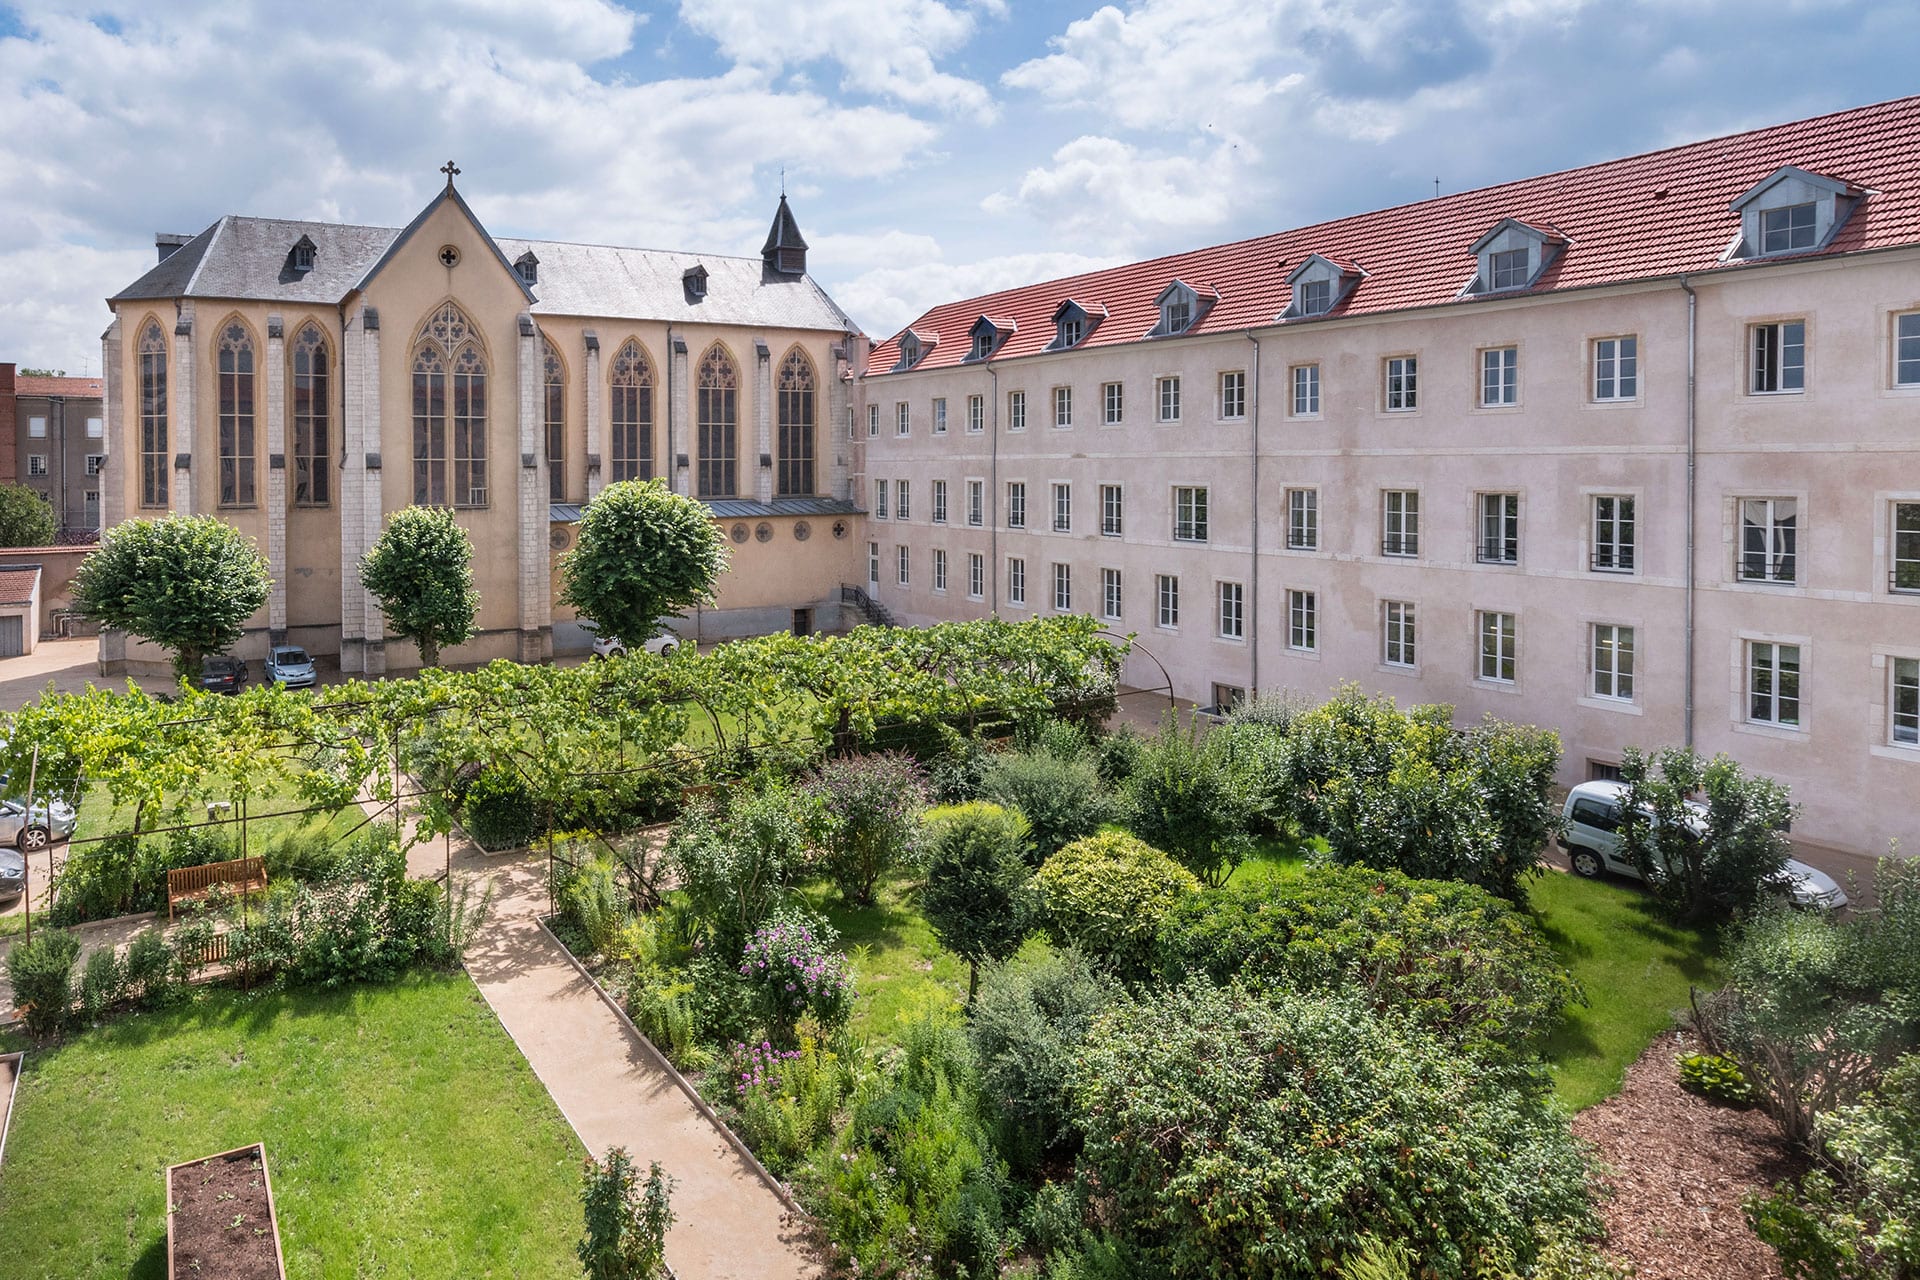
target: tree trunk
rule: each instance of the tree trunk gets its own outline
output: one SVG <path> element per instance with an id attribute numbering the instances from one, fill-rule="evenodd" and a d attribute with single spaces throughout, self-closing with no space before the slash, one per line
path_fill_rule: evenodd
<path id="1" fill-rule="evenodd" d="M 174 673 L 177 680 L 193 680 L 198 674 L 205 656 L 203 651 L 183 646 L 174 656 Z"/>
<path id="2" fill-rule="evenodd" d="M 970 971 L 969 992 L 967 999 L 968 1010 L 973 1008 L 977 994 L 979 977 L 979 963 L 977 959 L 969 958 Z"/>
<path id="3" fill-rule="evenodd" d="M 423 637 L 418 639 L 418 645 L 422 668 L 438 667 L 439 663 L 439 645 L 430 638 Z"/>

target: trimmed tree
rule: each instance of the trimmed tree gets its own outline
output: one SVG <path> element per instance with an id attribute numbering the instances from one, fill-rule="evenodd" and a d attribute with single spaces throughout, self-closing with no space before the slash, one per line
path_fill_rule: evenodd
<path id="1" fill-rule="evenodd" d="M 102 626 L 130 633 L 170 651 L 177 678 L 191 678 L 207 654 L 225 652 L 242 637 L 245 620 L 265 604 L 271 587 L 266 559 L 251 538 L 216 517 L 172 515 L 156 519 L 133 519 L 106 532 L 98 549 L 82 562 L 73 582 L 73 608 Z"/>
<path id="2" fill-rule="evenodd" d="M 479 601 L 472 570 L 473 546 L 469 535 L 449 508 L 410 506 L 395 513 L 361 563 L 361 582 L 378 602 L 389 628 L 418 646 L 423 667 L 437 667 L 441 648 L 462 643 L 472 637 Z"/>
<path id="3" fill-rule="evenodd" d="M 1722 921 L 1756 907 L 1768 898 L 1768 882 L 1783 870 L 1791 850 L 1785 831 L 1794 811 L 1788 787 L 1768 777 L 1747 774 L 1733 758 L 1721 754 L 1707 760 L 1688 749 L 1667 749 L 1650 758 L 1632 747 L 1622 754 L 1621 777 L 1627 788 L 1621 799 L 1619 836 L 1624 853 L 1646 880 L 1654 896 L 1679 919 L 1702 923 Z M 1704 794 L 1704 808 L 1688 802 L 1696 792 Z"/>
<path id="4" fill-rule="evenodd" d="M 56 525 L 51 505 L 41 494 L 29 487 L 17 484 L 0 484 L 0 547 L 30 547 L 51 545 L 56 535 Z"/>
<path id="5" fill-rule="evenodd" d="M 599 626 L 603 634 L 637 648 L 656 633 L 660 619 L 713 600 L 713 585 L 728 563 L 725 540 L 703 504 L 669 491 L 663 481 L 621 481 L 607 487 L 587 506 L 580 523 L 576 547 L 561 560 L 563 585 L 559 601 Z"/>
<path id="6" fill-rule="evenodd" d="M 1026 854 L 1029 843 L 1028 824 L 1019 814 L 991 804 L 977 802 L 931 811 L 924 822 L 927 835 L 926 882 L 921 901 L 923 913 L 943 946 L 968 960 L 970 968 L 968 1004 L 972 1006 L 978 991 L 981 962 L 1009 959 L 1019 948 L 1030 931 L 1024 891 L 1030 876 Z"/>

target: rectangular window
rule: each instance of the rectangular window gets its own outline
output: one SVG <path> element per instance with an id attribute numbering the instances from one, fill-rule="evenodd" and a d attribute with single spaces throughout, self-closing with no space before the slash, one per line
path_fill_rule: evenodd
<path id="1" fill-rule="evenodd" d="M 1417 356 L 1391 357 L 1384 362 L 1385 392 L 1385 409 L 1392 412 L 1411 411 L 1417 408 Z"/>
<path id="2" fill-rule="evenodd" d="M 85 458 L 85 475 L 94 476 L 100 474 L 104 467 L 105 461 L 105 454 L 87 454 Z"/>
<path id="3" fill-rule="evenodd" d="M 1220 582 L 1218 586 L 1218 633 L 1221 638 L 1235 640 L 1244 639 L 1244 588 L 1242 584 L 1233 582 Z"/>
<path id="4" fill-rule="evenodd" d="M 1638 393 L 1637 372 L 1637 336 L 1624 336 L 1597 340 L 1593 345 L 1593 399 L 1600 402 L 1636 399 Z"/>
<path id="5" fill-rule="evenodd" d="M 879 408 L 877 404 L 868 406 L 868 412 L 867 433 L 869 437 L 877 437 L 879 433 Z"/>
<path id="6" fill-rule="evenodd" d="M 1332 281 L 1324 279 L 1303 281 L 1300 286 L 1299 305 L 1299 314 L 1303 316 L 1311 316 L 1324 314 L 1330 310 L 1332 298 Z"/>
<path id="7" fill-rule="evenodd" d="M 1072 528 L 1072 492 L 1070 484 L 1056 483 L 1052 485 L 1052 528 L 1054 532 L 1070 532 Z"/>
<path id="8" fill-rule="evenodd" d="M 1024 431 L 1026 427 L 1026 393 L 1022 391 L 1011 391 L 1008 396 L 1008 431 L 1013 432 Z"/>
<path id="9" fill-rule="evenodd" d="M 47 423 L 48 419 L 44 416 L 30 416 L 29 421 L 29 436 L 33 438 L 45 438 L 48 433 Z"/>
<path id="10" fill-rule="evenodd" d="M 150 322 L 139 344 L 139 410 L 142 507 L 167 506 L 171 461 L 168 452 L 168 414 L 166 350 L 158 326 Z"/>
<path id="11" fill-rule="evenodd" d="M 932 552 L 932 566 L 933 578 L 932 589 L 939 593 L 945 593 L 947 589 L 948 573 L 948 559 L 946 550 L 936 548 Z"/>
<path id="12" fill-rule="evenodd" d="M 99 417 L 87 417 L 85 431 L 87 438 L 103 438 L 103 420 Z"/>
<path id="13" fill-rule="evenodd" d="M 1119 620 L 1123 615 L 1122 578 L 1120 569 L 1102 568 L 1102 616 L 1109 620 Z"/>
<path id="14" fill-rule="evenodd" d="M 890 517 L 889 487 L 889 481 L 885 479 L 875 479 L 874 484 L 875 495 L 873 511 L 874 519 L 885 520 Z"/>
<path id="15" fill-rule="evenodd" d="M 896 508 L 896 518 L 903 521 L 910 519 L 910 482 L 903 478 L 897 481 L 896 490 L 897 499 Z"/>
<path id="16" fill-rule="evenodd" d="M 1892 505 L 1892 548 L 1890 578 L 1890 589 L 1900 592 L 1920 592 L 1920 502 L 1897 502 Z"/>
<path id="17" fill-rule="evenodd" d="M 1317 489 L 1288 489 L 1287 494 L 1288 519 L 1287 532 L 1287 549 L 1312 551 L 1318 549 L 1318 512 Z"/>
<path id="18" fill-rule="evenodd" d="M 878 588 L 880 573 L 880 558 L 879 543 L 870 541 L 867 545 L 868 561 L 868 578 L 870 591 Z"/>
<path id="19" fill-rule="evenodd" d="M 1796 728 L 1800 725 L 1800 687 L 1801 653 L 1798 645 L 1749 641 L 1747 672 L 1748 718 L 1749 722 Z"/>
<path id="20" fill-rule="evenodd" d="M 1008 559 L 1008 591 L 1009 603 L 1017 605 L 1025 605 L 1027 601 L 1026 580 L 1026 567 L 1024 558 L 1013 557 Z"/>
<path id="21" fill-rule="evenodd" d="M 1504 347 L 1481 351 L 1481 407 L 1503 407 L 1517 404 L 1517 380 L 1518 362 L 1517 347 Z"/>
<path id="22" fill-rule="evenodd" d="M 1897 658 L 1890 661 L 1891 682 L 1890 705 L 1890 736 L 1893 744 L 1903 746 L 1920 746 L 1920 658 Z"/>
<path id="23" fill-rule="evenodd" d="M 1519 550 L 1519 495 L 1511 493 L 1487 493 L 1479 495 L 1479 536 L 1476 556 L 1480 563 L 1511 565 L 1517 563 Z"/>
<path id="24" fill-rule="evenodd" d="M 1763 255 L 1813 248 L 1815 241 L 1816 217 L 1815 203 L 1809 202 L 1781 208 L 1762 210 L 1760 216 Z"/>
<path id="25" fill-rule="evenodd" d="M 1159 421 L 1163 423 L 1172 423 L 1180 421 L 1181 413 L 1181 380 L 1177 375 L 1158 379 L 1158 395 Z"/>
<path id="26" fill-rule="evenodd" d="M 83 528 L 98 530 L 101 526 L 100 490 L 85 490 L 83 494 Z"/>
<path id="27" fill-rule="evenodd" d="M 1008 482 L 1007 487 L 1007 527 L 1011 529 L 1022 529 L 1026 527 L 1026 486 L 1024 482 Z"/>
<path id="28" fill-rule="evenodd" d="M 977 395 L 968 397 L 967 408 L 967 431 L 972 434 L 979 434 L 984 432 L 984 397 Z"/>
<path id="29" fill-rule="evenodd" d="M 1177 487 L 1174 491 L 1174 504 L 1175 510 L 1173 536 L 1177 541 L 1206 542 L 1209 534 L 1208 505 L 1208 490 L 1203 487 Z"/>
<path id="30" fill-rule="evenodd" d="M 938 435 L 947 433 L 947 400 L 943 397 L 935 397 L 932 402 L 932 433 Z"/>
<path id="31" fill-rule="evenodd" d="M 1071 570 L 1069 565 L 1055 562 L 1052 566 L 1053 596 L 1053 608 L 1057 611 L 1065 612 L 1072 610 L 1072 597 Z"/>
<path id="32" fill-rule="evenodd" d="M 984 482 L 976 479 L 967 480 L 967 522 L 970 527 L 981 527 L 984 522 Z"/>
<path id="33" fill-rule="evenodd" d="M 1123 536 L 1124 526 L 1123 491 L 1120 485 L 1101 485 L 1100 489 L 1101 511 L 1101 532 L 1103 536 L 1114 537 Z"/>
<path id="34" fill-rule="evenodd" d="M 1220 377 L 1220 416 L 1224 419 L 1238 419 L 1246 417 L 1246 376 L 1244 371 L 1223 372 Z"/>
<path id="35" fill-rule="evenodd" d="M 1412 602 L 1386 601 L 1383 606 L 1382 620 L 1383 634 L 1383 660 L 1386 665 L 1411 668 L 1417 665 L 1415 607 Z"/>
<path id="36" fill-rule="evenodd" d="M 1072 392 L 1070 387 L 1058 387 L 1053 390 L 1054 428 L 1070 428 L 1072 424 Z"/>
<path id="37" fill-rule="evenodd" d="M 1591 629 L 1591 690 L 1594 697 L 1630 701 L 1634 698 L 1635 628 L 1613 624 L 1595 624 Z"/>
<path id="38" fill-rule="evenodd" d="M 1531 276 L 1531 251 L 1525 248 L 1491 253 L 1491 274 L 1490 289 L 1495 290 L 1505 290 L 1523 287 Z"/>
<path id="39" fill-rule="evenodd" d="M 910 432 L 910 406 L 908 402 L 897 402 L 896 407 L 896 436 L 908 436 Z"/>
<path id="40" fill-rule="evenodd" d="M 1593 499 L 1592 570 L 1599 572 L 1632 573 L 1635 568 L 1636 533 L 1635 498 L 1630 495 L 1596 495 Z"/>
<path id="41" fill-rule="evenodd" d="M 1320 412 L 1320 369 L 1318 364 L 1304 364 L 1293 367 L 1291 371 L 1291 414 L 1296 417 L 1306 417 L 1317 416 Z"/>
<path id="42" fill-rule="evenodd" d="M 1755 394 L 1793 393 L 1803 391 L 1805 379 L 1805 322 L 1795 320 L 1751 326 L 1751 365 L 1750 391 Z"/>
<path id="43" fill-rule="evenodd" d="M 897 581 L 899 586 L 906 587 L 910 585 L 910 551 L 909 547 L 902 545 L 897 547 Z"/>
<path id="44" fill-rule="evenodd" d="M 1169 629 L 1177 628 L 1179 619 L 1179 579 L 1172 575 L 1157 575 L 1156 582 L 1157 608 L 1157 626 Z"/>
<path id="45" fill-rule="evenodd" d="M 1920 312 L 1898 315 L 1895 324 L 1894 384 L 1898 387 L 1920 387 Z M 98 420 L 90 419 L 90 433 L 92 424 Z"/>
<path id="46" fill-rule="evenodd" d="M 1419 495 L 1417 491 L 1405 490 L 1387 490 L 1382 493 L 1383 531 L 1382 554 L 1386 556 L 1417 557 L 1419 544 Z"/>
<path id="47" fill-rule="evenodd" d="M 1122 422 L 1124 405 L 1123 384 L 1119 382 L 1104 383 L 1102 388 L 1103 406 L 1103 421 L 1105 425 L 1116 425 Z"/>
<path id="48" fill-rule="evenodd" d="M 946 524 L 948 520 L 948 483 L 944 480 L 933 480 L 931 493 L 932 499 L 931 521 L 935 524 Z"/>
<path id="49" fill-rule="evenodd" d="M 1481 611 L 1478 615 L 1479 645 L 1479 679 L 1499 683 L 1514 683 L 1517 673 L 1517 638 L 1516 617 L 1513 613 Z"/>
<path id="50" fill-rule="evenodd" d="M 29 454 L 27 472 L 30 477 L 43 477 L 48 475 L 48 455 L 42 454 Z"/>
<path id="51" fill-rule="evenodd" d="M 976 600 L 984 598 L 985 590 L 984 556 L 979 553 L 969 553 L 969 598 Z"/>
<path id="52" fill-rule="evenodd" d="M 1738 575 L 1742 581 L 1792 584 L 1797 580 L 1797 500 L 1788 498 L 1759 498 L 1739 500 L 1739 548 Z"/>
<path id="53" fill-rule="evenodd" d="M 1288 626 L 1288 648 L 1301 652 L 1317 652 L 1317 596 L 1315 592 L 1300 590 L 1289 590 L 1287 594 Z"/>

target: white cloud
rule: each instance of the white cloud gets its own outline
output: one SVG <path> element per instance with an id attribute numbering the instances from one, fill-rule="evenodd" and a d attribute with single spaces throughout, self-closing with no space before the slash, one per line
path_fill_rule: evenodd
<path id="1" fill-rule="evenodd" d="M 1242 170 L 1257 159 L 1253 147 L 1224 142 L 1192 154 L 1155 154 L 1110 137 L 1082 136 L 1057 149 L 1048 165 L 1030 169 L 1013 190 L 993 193 L 982 204 L 989 213 L 1028 212 L 1058 232 L 1123 251 L 1150 234 L 1198 232 L 1217 227 L 1232 215 L 1231 193 Z"/>
<path id="2" fill-rule="evenodd" d="M 930 260 L 909 260 L 901 264 L 873 268 L 837 281 L 827 283 L 837 302 L 877 340 L 890 336 L 932 307 L 956 299 L 1118 265 L 1122 259 L 1067 252 L 1040 252 L 995 256 L 964 264 Z"/>

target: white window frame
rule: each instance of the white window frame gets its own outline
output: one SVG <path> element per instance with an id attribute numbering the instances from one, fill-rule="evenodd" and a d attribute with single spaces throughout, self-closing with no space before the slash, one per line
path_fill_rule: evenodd
<path id="1" fill-rule="evenodd" d="M 1384 411 L 1390 413 L 1409 413 L 1418 411 L 1418 357 L 1415 353 L 1385 357 L 1382 362 Z"/>
<path id="2" fill-rule="evenodd" d="M 1895 389 L 1920 389 L 1920 310 L 1894 314 L 1892 318 L 1891 351 L 1891 386 Z"/>
<path id="3" fill-rule="evenodd" d="M 1070 429 L 1072 425 L 1072 388 L 1068 386 L 1053 387 L 1054 429 Z"/>
<path id="4" fill-rule="evenodd" d="M 31 453 L 27 455 L 28 464 L 27 471 L 28 478 L 42 478 L 49 475 L 48 459 L 49 455 L 41 453 Z"/>
<path id="5" fill-rule="evenodd" d="M 897 585 L 905 589 L 911 585 L 911 554 L 910 549 L 907 545 L 901 544 L 896 547 L 897 575 Z"/>
<path id="6" fill-rule="evenodd" d="M 1008 433 L 1023 432 L 1026 428 L 1026 392 L 1022 390 L 1013 390 L 1008 393 Z"/>
<path id="7" fill-rule="evenodd" d="M 1518 386 L 1519 366 L 1517 345 L 1483 348 L 1480 353 L 1480 385 L 1479 408 L 1509 408 L 1519 405 Z"/>
<path id="8" fill-rule="evenodd" d="M 1006 524 L 1009 529 L 1026 529 L 1027 522 L 1026 481 L 1008 481 L 1006 487 L 1007 509 Z"/>
<path id="9" fill-rule="evenodd" d="M 879 408 L 877 404 L 868 404 L 868 413 L 867 435 L 871 438 L 879 436 Z"/>
<path id="10" fill-rule="evenodd" d="M 1008 558 L 1008 595 L 1010 604 L 1022 607 L 1027 606 L 1026 573 L 1026 562 L 1024 557 L 1013 556 Z"/>
<path id="11" fill-rule="evenodd" d="M 1920 592 L 1920 499 L 1895 499 L 1888 504 L 1889 591 L 1896 594 L 1910 595 Z M 1902 511 L 1911 515 L 1911 528 L 1902 529 Z"/>
<path id="12" fill-rule="evenodd" d="M 1099 487 L 1101 507 L 1101 533 L 1103 537 L 1117 538 L 1124 536 L 1124 488 L 1118 484 L 1104 484 Z"/>
<path id="13" fill-rule="evenodd" d="M 1488 267 L 1489 271 L 1488 288 L 1491 292 L 1508 291 L 1524 287 L 1532 277 L 1532 248 L 1524 245 L 1518 248 L 1495 251 L 1488 255 Z"/>
<path id="14" fill-rule="evenodd" d="M 1802 317 L 1754 323 L 1748 327 L 1748 355 L 1747 388 L 1749 394 L 1757 396 L 1804 394 L 1807 381 L 1807 322 Z"/>
<path id="15" fill-rule="evenodd" d="M 968 396 L 967 409 L 968 416 L 966 429 L 968 434 L 984 434 L 984 397 L 979 395 Z"/>
<path id="16" fill-rule="evenodd" d="M 1417 559 L 1419 555 L 1420 531 L 1420 502 L 1418 489 L 1383 489 L 1381 493 L 1382 542 L 1381 556 L 1397 559 Z"/>
<path id="17" fill-rule="evenodd" d="M 1592 343 L 1592 373 L 1591 396 L 1595 403 L 1618 403 L 1636 401 L 1639 396 L 1639 361 L 1637 347 L 1637 335 L 1617 335 L 1595 339 Z"/>
<path id="18" fill-rule="evenodd" d="M 1302 317 L 1326 314 L 1331 309 L 1335 283 L 1329 279 L 1302 280 L 1299 286 L 1299 298 L 1297 312 Z"/>
<path id="19" fill-rule="evenodd" d="M 1798 543 L 1803 530 L 1804 502 L 1795 496 L 1741 497 L 1734 499 L 1735 545 L 1735 578 L 1742 583 L 1778 586 L 1800 586 Z"/>
<path id="20" fill-rule="evenodd" d="M 1888 745 L 1905 750 L 1920 748 L 1920 656 L 1890 655 L 1887 660 L 1888 672 L 1887 698 L 1888 716 L 1887 727 Z M 1902 705 L 1902 691 L 1908 691 L 1906 707 Z"/>
<path id="21" fill-rule="evenodd" d="M 1071 533 L 1073 520 L 1072 483 L 1064 481 L 1053 481 L 1051 485 L 1051 531 L 1057 533 Z"/>
<path id="22" fill-rule="evenodd" d="M 1225 421 L 1243 421 L 1247 415 L 1247 398 L 1246 375 L 1244 370 L 1222 371 L 1219 377 L 1220 418 Z"/>
<path id="23" fill-rule="evenodd" d="M 968 598 L 972 600 L 983 600 L 985 595 L 985 580 L 984 557 L 980 552 L 969 553 L 969 585 Z"/>
<path id="24" fill-rule="evenodd" d="M 1288 522 L 1286 549 L 1293 551 L 1316 552 L 1320 550 L 1320 530 L 1318 518 L 1318 490 L 1312 487 L 1295 487 L 1286 489 Z"/>
<path id="25" fill-rule="evenodd" d="M 967 527 L 984 527 L 984 480 L 980 478 L 968 478 L 966 482 L 967 512 Z"/>
<path id="26" fill-rule="evenodd" d="M 932 564 L 932 590 L 937 594 L 946 594 L 948 582 L 948 565 L 947 552 L 939 547 L 931 550 Z"/>
<path id="27" fill-rule="evenodd" d="M 1746 639 L 1742 642 L 1744 662 L 1743 708 L 1745 723 L 1778 730 L 1804 732 L 1804 646 L 1794 642 Z M 1793 667 L 1791 675 L 1792 693 L 1782 690 L 1785 663 L 1790 650 Z M 1764 669 L 1767 675 L 1768 690 L 1759 690 L 1757 678 Z M 1764 699 L 1764 712 L 1759 712 L 1756 700 Z"/>
<path id="28" fill-rule="evenodd" d="M 1071 565 L 1064 562 L 1052 562 L 1051 567 L 1052 593 L 1052 606 L 1054 611 L 1064 613 L 1072 611 L 1072 594 Z"/>
<path id="29" fill-rule="evenodd" d="M 1520 494 L 1510 491 L 1479 492 L 1476 496 L 1475 511 L 1476 532 L 1475 553 L 1477 563 L 1504 566 L 1518 565 L 1520 558 Z"/>
<path id="30" fill-rule="evenodd" d="M 1208 486 L 1176 486 L 1173 491 L 1173 505 L 1174 515 L 1172 535 L 1175 542 L 1203 544 L 1209 541 L 1210 529 L 1210 502 Z"/>
<path id="31" fill-rule="evenodd" d="M 906 401 L 896 402 L 896 437 L 905 437 L 910 435 L 911 416 L 910 411 L 910 402 Z"/>
<path id="32" fill-rule="evenodd" d="M 890 520 L 890 481 L 885 478 L 875 478 L 873 482 L 874 490 L 873 518 L 880 521 Z"/>
<path id="33" fill-rule="evenodd" d="M 942 478 L 931 481 L 931 524 L 944 525 L 948 523 L 949 501 L 948 482 Z"/>
<path id="34" fill-rule="evenodd" d="M 1320 365 L 1316 362 L 1293 365 L 1290 370 L 1290 417 L 1301 419 L 1319 418 L 1321 411 L 1321 388 Z"/>
<path id="35" fill-rule="evenodd" d="M 900 521 L 906 521 L 910 519 L 911 504 L 909 479 L 899 477 L 896 481 L 896 519 Z"/>
<path id="36" fill-rule="evenodd" d="M 1116 568 L 1103 567 L 1101 571 L 1102 581 L 1102 618 L 1111 621 L 1119 621 L 1123 616 L 1123 584 L 1121 570 Z"/>
<path id="37" fill-rule="evenodd" d="M 1165 375 L 1157 379 L 1158 422 L 1164 424 L 1177 423 L 1181 421 L 1181 375 Z"/>
<path id="38" fill-rule="evenodd" d="M 1592 698 L 1629 703 L 1634 702 L 1637 658 L 1637 634 L 1634 625 L 1618 623 L 1591 623 L 1588 628 L 1588 690 Z"/>
<path id="39" fill-rule="evenodd" d="M 86 454 L 85 459 L 85 474 L 89 476 L 99 475 L 104 470 L 106 454 Z"/>
<path id="40" fill-rule="evenodd" d="M 932 401 L 932 434 L 943 435 L 947 433 L 947 401 L 945 397 L 935 397 Z"/>
<path id="41" fill-rule="evenodd" d="M 1499 610 L 1478 610 L 1476 616 L 1478 639 L 1478 679 L 1488 684 L 1513 685 L 1518 683 L 1517 640 L 1517 614 Z"/>
<path id="42" fill-rule="evenodd" d="M 1103 425 L 1119 425 L 1123 423 L 1124 407 L 1124 383 L 1117 381 L 1102 383 Z"/>
<path id="43" fill-rule="evenodd" d="M 1156 624 L 1159 629 L 1173 631 L 1179 628 L 1179 579 L 1177 575 L 1159 574 L 1156 578 Z"/>
<path id="44" fill-rule="evenodd" d="M 1418 670 L 1417 608 L 1415 602 L 1399 600 L 1382 600 L 1381 616 L 1381 665 L 1398 670 Z"/>
<path id="45" fill-rule="evenodd" d="M 1818 200 L 1798 203 L 1759 210 L 1760 255 L 1765 256 L 1806 251 L 1816 247 L 1818 236 Z"/>
<path id="46" fill-rule="evenodd" d="M 870 592 L 878 589 L 880 577 L 880 549 L 878 541 L 869 541 L 867 545 L 868 561 L 868 581 Z"/>
<path id="47" fill-rule="evenodd" d="M 1589 494 L 1590 569 L 1594 572 L 1628 575 L 1637 573 L 1637 495 L 1628 493 Z M 1603 514 L 1603 504 L 1610 504 L 1610 512 Z"/>
<path id="48" fill-rule="evenodd" d="M 1287 617 L 1288 621 L 1287 648 L 1298 653 L 1318 653 L 1317 618 L 1317 591 L 1290 588 L 1287 592 Z"/>
<path id="49" fill-rule="evenodd" d="M 1245 606 L 1245 587 L 1241 582 L 1221 580 L 1216 583 L 1216 636 L 1222 640 L 1244 642 L 1246 629 Z"/>

